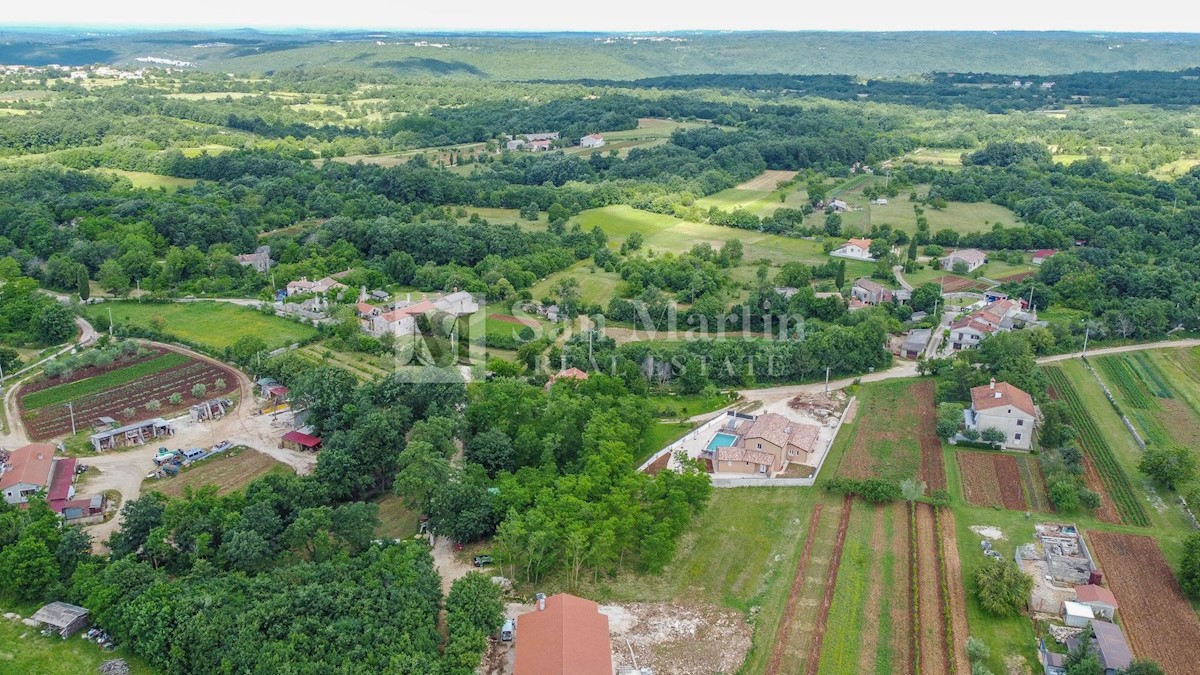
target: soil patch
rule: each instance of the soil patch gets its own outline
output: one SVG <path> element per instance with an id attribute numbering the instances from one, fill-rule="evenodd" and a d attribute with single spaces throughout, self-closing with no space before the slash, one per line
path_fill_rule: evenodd
<path id="1" fill-rule="evenodd" d="M 943 606 L 941 588 L 941 575 L 938 562 L 939 539 L 934 519 L 933 506 L 918 502 L 915 506 L 916 516 L 918 584 L 918 624 L 920 647 L 920 671 L 921 675 L 951 673 L 951 668 L 947 660 L 945 612 Z"/>
<path id="2" fill-rule="evenodd" d="M 787 646 L 787 637 L 793 620 L 806 579 L 811 553 L 817 532 L 823 507 L 823 503 L 817 503 L 810 518 L 807 535 L 798 563 L 785 608 L 776 635 L 775 642 L 766 671 L 767 675 L 776 675 L 779 671 L 781 661 Z"/>
<path id="3" fill-rule="evenodd" d="M 852 495 L 845 495 L 837 535 L 829 563 L 822 603 L 818 609 L 818 613 L 806 664 L 806 675 L 815 675 L 818 671 L 821 649 L 827 626 L 829 613 L 836 585 L 837 576 L 852 509 L 853 499 Z"/>
<path id="4" fill-rule="evenodd" d="M 735 672 L 743 663 L 750 648 L 753 630 L 740 612 L 704 605 L 699 606 L 656 603 L 632 603 L 600 607 L 600 611 L 609 616 L 613 665 L 617 668 L 652 667 L 655 674 L 674 675 L 712 675 Z"/>

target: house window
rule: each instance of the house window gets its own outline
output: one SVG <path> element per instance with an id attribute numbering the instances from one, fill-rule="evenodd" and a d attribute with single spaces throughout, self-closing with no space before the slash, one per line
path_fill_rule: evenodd
<path id="1" fill-rule="evenodd" d="M 1022 434 L 1018 432 L 1014 434 L 1014 440 L 1018 440 L 1017 441 L 1021 440 L 1022 436 Z"/>
<path id="2" fill-rule="evenodd" d="M 1023 426 L 1024 422 L 1024 420 L 1022 419 L 1018 419 L 1017 422 L 1017 426 Z"/>

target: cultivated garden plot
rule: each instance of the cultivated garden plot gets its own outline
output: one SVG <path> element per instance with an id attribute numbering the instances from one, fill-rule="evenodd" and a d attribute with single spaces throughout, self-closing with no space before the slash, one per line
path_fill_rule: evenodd
<path id="1" fill-rule="evenodd" d="M 1118 616 L 1125 630 L 1135 657 L 1151 659 L 1159 663 L 1168 675 L 1192 675 L 1200 662 L 1200 619 L 1184 596 L 1172 570 L 1153 539 L 1142 536 L 1093 531 L 1088 536 L 1094 554 L 1119 605 Z"/>
<path id="2" fill-rule="evenodd" d="M 983 452 L 958 451 L 955 455 L 962 476 L 964 495 L 968 502 L 976 506 L 999 507 L 1014 510 L 1025 510 L 1030 509 L 1045 510 L 1049 504 L 1044 492 L 1041 470 L 1034 459 L 1029 456 Z"/>
<path id="3" fill-rule="evenodd" d="M 858 479 L 875 477 L 898 481 L 921 476 L 924 455 L 919 431 L 922 416 L 936 420 L 933 401 L 935 385 L 932 379 L 918 382 L 907 381 L 873 384 L 861 390 L 855 424 L 848 430 L 852 435 L 850 444 L 837 468 L 837 475 Z"/>
<path id="4" fill-rule="evenodd" d="M 237 377 L 231 369 L 159 348 L 157 357 L 122 368 L 100 372 L 90 378 L 86 375 L 68 384 L 49 387 L 27 394 L 23 390 L 20 403 L 22 419 L 32 440 L 44 440 L 70 434 L 72 412 L 77 430 L 87 429 L 101 417 L 111 417 L 122 423 L 130 423 L 142 419 L 167 416 L 213 396 L 218 396 L 237 387 Z M 198 397 L 193 394 L 195 385 L 203 385 L 205 393 Z M 92 387 L 92 377 L 101 381 L 103 387 Z M 156 364 L 167 366 L 157 370 Z"/>

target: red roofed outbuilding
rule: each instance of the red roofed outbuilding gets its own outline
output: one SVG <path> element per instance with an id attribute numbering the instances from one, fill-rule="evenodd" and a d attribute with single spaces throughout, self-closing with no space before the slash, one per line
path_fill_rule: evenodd
<path id="1" fill-rule="evenodd" d="M 595 602 L 567 594 L 558 594 L 544 600 L 544 608 L 520 615 L 517 621 L 515 675 L 612 675 L 613 671 L 608 617 L 599 612 L 599 605 Z"/>
<path id="2" fill-rule="evenodd" d="M 320 449 L 323 441 L 319 438 L 297 430 L 292 430 L 283 435 L 282 440 L 282 447 L 300 451 L 315 451 Z"/>

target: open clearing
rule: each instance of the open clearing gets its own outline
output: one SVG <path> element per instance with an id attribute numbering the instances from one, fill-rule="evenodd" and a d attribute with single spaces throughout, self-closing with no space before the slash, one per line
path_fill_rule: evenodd
<path id="1" fill-rule="evenodd" d="M 131 675 L 152 675 L 153 671 L 139 658 L 130 654 L 127 649 L 121 648 L 113 652 L 105 652 L 96 643 L 77 637 L 65 641 L 57 636 L 43 637 L 38 630 L 24 625 L 18 620 L 0 617 L 0 673 L 48 675 L 76 675 L 97 673 L 101 663 L 121 657 L 129 664 Z"/>
<path id="2" fill-rule="evenodd" d="M 837 468 L 837 475 L 853 478 L 877 477 L 896 482 L 909 478 L 916 478 L 920 473 L 922 453 L 920 443 L 913 431 L 919 427 L 921 416 L 934 416 L 933 405 L 934 383 L 931 379 L 915 382 L 910 380 L 864 384 L 859 393 L 858 412 L 849 428 L 840 432 L 848 437 L 850 445 Z"/>
<path id="3" fill-rule="evenodd" d="M 120 301 L 90 307 L 87 313 L 93 324 L 106 326 L 110 307 L 115 324 L 130 324 L 151 328 L 161 319 L 162 331 L 188 341 L 214 349 L 221 349 L 233 345 L 240 337 L 253 336 L 262 338 L 271 350 L 305 340 L 317 333 L 312 327 L 235 304 L 218 302 L 158 303 L 143 303 Z"/>
<path id="4" fill-rule="evenodd" d="M 798 171 L 776 170 L 767 170 L 758 176 L 742 183 L 737 186 L 738 189 L 771 191 L 775 190 L 780 182 L 791 180 L 797 175 Z"/>
<path id="5" fill-rule="evenodd" d="M 1172 570 L 1153 539 L 1141 536 L 1094 531 L 1087 534 L 1094 552 L 1119 605 L 1118 615 L 1124 627 L 1135 657 L 1151 659 L 1159 663 L 1168 675 L 1191 675 L 1200 663 L 1200 620 L 1182 593 Z"/>
<path id="6" fill-rule="evenodd" d="M 240 445 L 183 469 L 178 476 L 158 479 L 148 479 L 144 484 L 143 493 L 154 490 L 171 497 L 181 497 L 188 488 L 195 490 L 209 484 L 217 486 L 217 494 L 222 495 L 241 488 L 255 479 L 270 473 L 293 473 L 292 469 L 287 465 L 255 450 Z"/>
<path id="7" fill-rule="evenodd" d="M 104 173 L 121 177 L 128 179 L 134 188 L 145 189 L 154 189 L 161 188 L 172 190 L 194 186 L 198 181 L 194 179 L 169 176 L 145 172 L 106 168 L 90 170 L 96 173 Z"/>
<path id="8" fill-rule="evenodd" d="M 898 230 L 903 230 L 911 234 L 916 231 L 917 215 L 913 207 L 920 206 L 932 232 L 948 229 L 963 234 L 991 231 L 994 222 L 1009 227 L 1017 225 L 1019 220 L 1016 214 L 1007 208 L 988 202 L 949 202 L 944 209 L 936 209 L 909 201 L 907 193 L 889 199 L 886 205 L 874 205 L 863 193 L 866 187 L 875 184 L 882 187 L 886 179 L 881 176 L 858 176 L 843 183 L 844 189 L 836 189 L 830 194 L 847 203 L 853 210 L 841 213 L 844 234 L 851 236 L 868 232 L 872 226 L 887 224 Z M 805 219 L 805 225 L 823 227 L 826 215 L 822 212 Z M 922 195 L 928 193 L 929 185 L 916 185 L 910 190 Z"/>

